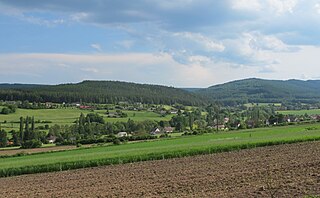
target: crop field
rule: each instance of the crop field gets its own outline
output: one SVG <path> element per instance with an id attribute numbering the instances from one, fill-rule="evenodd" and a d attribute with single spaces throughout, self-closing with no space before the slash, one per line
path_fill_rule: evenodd
<path id="1" fill-rule="evenodd" d="M 315 197 L 320 194 L 320 141 L 250 149 L 238 151 L 165 160 L 152 161 L 129 164 L 73 170 L 59 172 L 28 175 L 6 178 L 0 178 L 1 197 L 126 197 Z"/>
<path id="2" fill-rule="evenodd" d="M 295 110 L 279 111 L 276 112 L 286 115 L 306 115 L 304 114 L 312 115 L 316 115 L 320 114 L 320 109 L 314 109 L 310 110 Z"/>
<path id="3" fill-rule="evenodd" d="M 232 132 L 225 132 L 214 134 L 207 134 L 195 136 L 187 136 L 179 138 L 166 139 L 155 141 L 131 143 L 114 146 L 105 146 L 59 152 L 47 153 L 14 157 L 2 158 L 0 161 L 0 176 L 9 176 L 30 173 L 55 171 L 113 164 L 117 164 L 158 159 L 179 157 L 202 154 L 207 154 L 224 151 L 228 151 L 246 148 L 252 148 L 258 146 L 263 146 L 312 140 L 316 140 L 320 139 L 320 124 L 315 124 L 311 125 L 306 125 L 266 128 Z"/>
<path id="4" fill-rule="evenodd" d="M 94 112 L 100 115 L 104 116 L 105 121 L 110 122 L 114 122 L 121 121 L 126 122 L 129 118 L 135 121 L 152 120 L 160 121 L 163 120 L 170 120 L 173 115 L 168 115 L 164 117 L 156 113 L 147 111 L 124 111 L 122 112 L 127 113 L 128 117 L 124 118 L 108 118 L 106 114 L 105 115 L 106 110 L 97 110 L 93 111 L 76 109 L 77 108 L 69 108 L 65 109 L 41 109 L 37 110 L 17 109 L 16 113 L 5 115 L 0 114 L 0 119 L 1 127 L 8 130 L 15 129 L 16 131 L 19 127 L 19 117 L 34 116 L 36 121 L 38 120 L 43 121 L 49 121 L 53 123 L 47 123 L 49 125 L 59 124 L 60 125 L 72 124 L 80 115 L 82 113 L 86 114 Z M 36 123 L 36 126 L 44 126 L 45 123 Z"/>

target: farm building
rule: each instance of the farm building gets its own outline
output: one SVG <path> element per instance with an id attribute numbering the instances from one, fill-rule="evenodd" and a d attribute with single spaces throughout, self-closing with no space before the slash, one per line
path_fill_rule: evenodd
<path id="1" fill-rule="evenodd" d="M 53 142 L 54 144 L 57 138 L 56 136 L 50 135 L 47 139 L 49 143 L 53 144 Z"/>
<path id="2" fill-rule="evenodd" d="M 174 129 L 173 127 L 164 127 L 164 130 L 162 130 L 166 133 L 171 133 L 175 130 Z"/>
<path id="3" fill-rule="evenodd" d="M 150 133 L 152 135 L 160 134 L 161 132 L 162 131 L 158 128 L 154 128 Z"/>
<path id="4" fill-rule="evenodd" d="M 128 136 L 127 132 L 119 132 L 118 134 L 117 132 L 117 137 L 127 137 Z"/>

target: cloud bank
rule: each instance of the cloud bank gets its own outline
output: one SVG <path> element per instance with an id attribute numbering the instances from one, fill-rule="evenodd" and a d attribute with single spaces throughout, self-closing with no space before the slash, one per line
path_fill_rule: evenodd
<path id="1" fill-rule="evenodd" d="M 205 86 L 235 79 L 250 77 L 259 77 L 287 79 L 288 78 L 300 78 L 302 72 L 311 78 L 316 78 L 304 68 L 313 69 L 317 64 L 317 56 L 312 52 L 317 52 L 320 44 L 320 1 L 316 0 L 185 0 L 144 0 L 130 1 L 94 0 L 90 1 L 78 0 L 70 0 L 66 1 L 58 0 L 30 0 L 26 1 L 14 0 L 0 0 L 0 6 L 1 16 L 20 21 L 28 26 L 40 26 L 49 34 L 54 30 L 61 28 L 75 37 L 74 43 L 60 36 L 62 41 L 57 47 L 60 51 L 54 49 L 45 53 L 40 53 L 43 48 L 37 48 L 37 44 L 24 51 L 17 53 L 2 51 L 0 69 L 8 69 L 10 77 L 28 75 L 13 69 L 17 67 L 23 60 L 29 68 L 41 71 L 41 67 L 49 68 L 56 73 L 66 70 L 66 74 L 70 75 L 69 66 L 75 73 L 70 81 L 89 78 L 123 80 L 183 86 Z M 308 57 L 308 61 L 297 61 L 301 66 L 284 59 L 298 57 Z M 79 53 L 75 47 L 70 53 L 70 46 L 81 43 L 83 48 Z M 60 75 L 59 80 L 66 81 L 67 75 Z M 161 80 L 154 80 L 156 75 L 161 76 Z M 67 27 L 77 27 L 73 31 Z M 8 64 L 15 65 L 9 69 Z M 46 74 L 39 72 L 40 76 Z M 30 74 L 26 79 L 32 78 Z M 76 31 L 78 28 L 84 31 Z M 76 42 L 81 39 L 85 41 Z"/>

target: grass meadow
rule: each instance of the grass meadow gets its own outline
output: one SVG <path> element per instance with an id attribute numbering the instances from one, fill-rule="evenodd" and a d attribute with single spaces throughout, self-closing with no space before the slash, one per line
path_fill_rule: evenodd
<path id="1" fill-rule="evenodd" d="M 243 148 L 250 148 L 258 146 L 262 146 L 313 140 L 320 140 L 320 124 L 309 124 L 307 125 L 301 125 L 255 129 L 239 131 L 214 133 L 194 136 L 186 136 L 177 138 L 165 139 L 154 141 L 132 143 L 128 143 L 120 145 L 108 146 L 103 146 L 81 149 L 59 152 L 43 153 L 30 155 L 9 157 L 0 159 L 0 176 L 9 176 L 29 173 L 46 172 L 96 166 L 157 159 L 186 156 L 200 154 L 205 154 L 224 151 L 235 150 Z"/>
<path id="2" fill-rule="evenodd" d="M 312 115 L 316 115 L 320 114 L 320 109 L 313 109 L 309 110 L 293 110 L 279 111 L 276 112 L 286 115 L 306 115 L 304 114 Z"/>
<path id="3" fill-rule="evenodd" d="M 108 118 L 106 114 L 106 110 L 97 110 L 93 111 L 87 110 L 82 110 L 74 108 L 68 108 L 64 109 L 41 109 L 37 110 L 19 109 L 13 114 L 4 115 L 0 114 L 0 119 L 1 127 L 8 131 L 13 129 L 18 131 L 19 127 L 19 117 L 34 116 L 35 120 L 46 121 L 50 121 L 49 125 L 59 124 L 60 125 L 68 125 L 73 123 L 80 115 L 82 113 L 86 114 L 91 113 L 98 113 L 103 116 L 106 122 L 114 122 L 121 121 L 126 122 L 129 118 L 135 121 L 154 120 L 156 121 L 167 120 L 167 121 L 171 119 L 173 115 L 168 115 L 164 117 L 156 113 L 148 111 L 124 111 L 122 112 L 127 113 L 128 117 L 124 118 Z M 36 123 L 36 126 L 43 126 L 47 123 Z"/>

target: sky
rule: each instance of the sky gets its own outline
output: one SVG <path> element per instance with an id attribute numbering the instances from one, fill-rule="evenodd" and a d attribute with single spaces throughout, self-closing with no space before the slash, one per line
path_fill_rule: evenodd
<path id="1" fill-rule="evenodd" d="M 205 87 L 230 81 L 254 77 L 258 78 L 283 80 L 290 79 L 320 79 L 319 65 L 320 61 L 320 0 L 134 0 L 0 0 L 0 83 L 19 83 L 48 84 L 73 83 L 85 80 L 114 80 L 141 83 L 166 85 L 177 87 Z"/>

